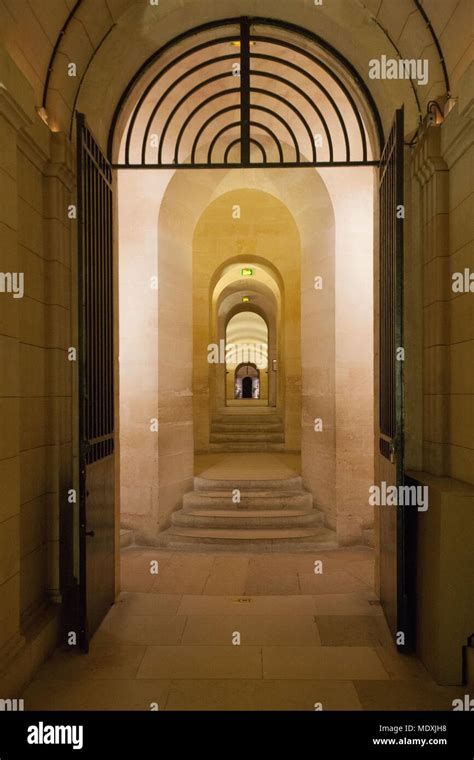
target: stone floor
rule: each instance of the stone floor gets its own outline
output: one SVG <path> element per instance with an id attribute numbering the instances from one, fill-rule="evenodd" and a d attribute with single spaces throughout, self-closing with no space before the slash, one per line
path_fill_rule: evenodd
<path id="1" fill-rule="evenodd" d="M 370 549 L 319 552 L 317 556 L 296 554 L 292 555 L 185 554 L 130 547 L 123 551 L 122 592 L 95 636 L 88 656 L 58 650 L 37 674 L 23 694 L 26 710 L 151 710 L 158 705 L 160 710 L 315 710 L 315 704 L 325 710 L 452 710 L 452 700 L 464 694 L 463 688 L 442 688 L 436 685 L 415 657 L 398 655 L 393 646 L 380 607 L 372 591 L 373 559 Z M 150 574 L 150 562 L 159 561 L 159 575 Z M 323 574 L 314 574 L 314 562 L 321 559 Z M 240 646 L 231 642 L 240 633 Z"/>
<path id="2" fill-rule="evenodd" d="M 301 471 L 301 457 L 299 453 L 284 452 L 280 453 L 222 453 L 196 454 L 194 461 L 195 475 L 204 478 L 222 480 L 279 480 L 300 475 Z"/>

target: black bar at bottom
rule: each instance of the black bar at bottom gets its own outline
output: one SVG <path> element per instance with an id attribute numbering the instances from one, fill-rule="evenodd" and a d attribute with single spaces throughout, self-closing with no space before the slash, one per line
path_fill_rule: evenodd
<path id="1" fill-rule="evenodd" d="M 165 741 L 173 739 L 182 753 L 188 749 L 192 753 L 202 741 L 213 756 L 223 753 L 221 729 L 225 729 L 234 754 L 240 749 L 248 754 L 249 741 L 261 740 L 267 756 L 274 750 L 284 755 L 287 742 L 291 748 L 291 757 L 309 751 L 316 757 L 330 757 L 328 750 L 345 757 L 387 757 L 472 759 L 474 746 L 473 717 L 469 711 L 427 712 L 223 712 L 155 712 L 36 712 L 0 713 L 0 760 L 10 760 L 27 757 L 65 758 L 70 757 L 97 757 L 104 753 L 108 756 L 143 758 L 154 748 L 153 755 L 161 755 L 166 746 Z M 465 710 L 473 709 L 474 701 L 465 700 Z M 307 750 L 305 740 L 311 742 Z"/>

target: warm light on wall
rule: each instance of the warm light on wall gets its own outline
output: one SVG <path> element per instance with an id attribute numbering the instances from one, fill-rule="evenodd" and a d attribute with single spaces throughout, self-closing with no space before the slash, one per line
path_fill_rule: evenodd
<path id="1" fill-rule="evenodd" d="M 50 118 L 49 114 L 44 107 L 38 107 L 36 110 L 38 115 L 43 122 L 47 125 L 51 132 L 56 133 L 60 131 L 60 128 L 57 122 Z"/>
<path id="2" fill-rule="evenodd" d="M 40 107 L 36 109 L 38 114 L 38 115 L 45 124 L 48 125 L 48 121 L 49 119 L 46 109 L 44 107 Z"/>

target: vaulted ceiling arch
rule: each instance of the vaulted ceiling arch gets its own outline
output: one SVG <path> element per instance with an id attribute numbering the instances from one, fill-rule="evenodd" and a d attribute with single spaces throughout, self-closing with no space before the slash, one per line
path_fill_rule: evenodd
<path id="1" fill-rule="evenodd" d="M 53 130 L 69 132 L 75 107 L 85 112 L 102 146 L 105 144 L 113 113 L 124 87 L 134 73 L 151 54 L 173 37 L 214 17 L 215 7 L 213 0 L 161 0 L 156 7 L 142 0 L 41 0 L 0 0 L 0 23 L 3 41 L 10 55 L 31 84 L 37 106 Z M 469 62 L 470 2 L 466 0 L 454 3 L 447 0 L 377 0 L 347 0 L 316 5 L 310 0 L 292 0 L 290 14 L 286 0 L 240 0 L 239 12 L 246 15 L 260 15 L 292 22 L 318 34 L 350 60 L 370 88 L 381 114 L 384 130 L 388 128 L 395 107 L 405 102 L 408 129 L 415 129 L 419 115 L 414 89 L 423 112 L 429 101 L 446 93 L 449 85 L 454 97 L 457 93 L 457 84 Z M 430 61 L 430 84 L 424 87 L 406 82 L 370 82 L 368 75 L 368 60 L 381 54 L 414 58 L 424 56 Z M 230 0 L 219 0 L 219 14 L 224 18 L 235 14 L 235 4 Z M 76 66 L 76 76 L 68 76 L 68 65 L 72 61 Z"/>

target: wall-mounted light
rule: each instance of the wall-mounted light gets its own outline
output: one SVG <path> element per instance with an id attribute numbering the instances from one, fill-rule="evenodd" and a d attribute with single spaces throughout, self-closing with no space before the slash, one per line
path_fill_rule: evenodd
<path id="1" fill-rule="evenodd" d="M 250 298 L 247 296 L 243 296 L 242 299 L 242 303 L 248 303 L 250 302 Z"/>
<path id="2" fill-rule="evenodd" d="M 38 115 L 45 124 L 48 125 L 49 118 L 46 109 L 43 107 L 39 107 L 35 110 L 37 110 Z"/>

